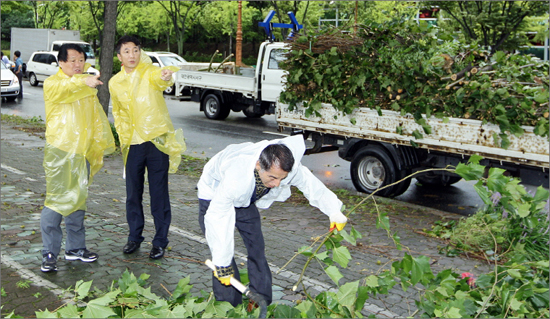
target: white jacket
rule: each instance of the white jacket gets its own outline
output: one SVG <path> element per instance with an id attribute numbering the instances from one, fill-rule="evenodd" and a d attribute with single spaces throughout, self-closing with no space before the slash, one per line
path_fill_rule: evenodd
<path id="1" fill-rule="evenodd" d="M 293 168 L 286 178 L 282 180 L 279 186 L 272 189 L 255 203 L 258 208 L 266 209 L 275 201 L 284 201 L 290 197 L 291 193 L 290 187 L 295 186 L 302 192 L 312 205 L 318 208 L 328 216 L 342 215 L 341 211 L 342 203 L 333 192 L 329 189 L 305 167 L 300 162 L 305 151 L 305 144 L 302 135 L 297 135 L 281 139 L 267 140 L 256 143 L 245 143 L 229 145 L 225 149 L 214 156 L 205 166 L 201 177 L 198 183 L 198 198 L 211 201 L 205 216 L 205 235 L 211 251 L 213 264 L 220 266 L 226 266 L 230 265 L 234 252 L 235 207 L 249 207 L 255 184 L 254 172 L 255 166 L 264 148 L 271 144 L 284 144 L 292 151 L 295 161 Z"/>

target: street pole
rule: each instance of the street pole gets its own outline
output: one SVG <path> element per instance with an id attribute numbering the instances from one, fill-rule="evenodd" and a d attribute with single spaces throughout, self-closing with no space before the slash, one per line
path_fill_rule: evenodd
<path id="1" fill-rule="evenodd" d="M 242 66 L 242 17 L 241 19 L 242 11 L 242 1 L 238 1 L 238 21 L 237 25 L 236 44 L 236 67 L 238 67 Z"/>

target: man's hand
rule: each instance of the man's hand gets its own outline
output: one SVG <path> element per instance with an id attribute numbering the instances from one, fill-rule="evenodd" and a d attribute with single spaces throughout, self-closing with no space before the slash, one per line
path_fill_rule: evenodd
<path id="1" fill-rule="evenodd" d="M 171 79 L 172 75 L 174 72 L 168 69 L 164 69 L 162 70 L 161 71 L 161 79 L 165 81 L 169 81 Z"/>
<path id="2" fill-rule="evenodd" d="M 216 270 L 214 272 L 214 276 L 223 284 L 227 286 L 232 285 L 230 284 L 230 280 L 234 275 L 234 271 L 232 265 L 228 265 L 230 266 L 223 267 L 219 266 L 215 266 Z"/>
<path id="3" fill-rule="evenodd" d="M 90 87 L 92 88 L 96 88 L 98 85 L 102 85 L 103 83 L 103 82 L 99 80 L 100 74 L 97 75 L 85 77 L 85 84 Z"/>
<path id="4" fill-rule="evenodd" d="M 347 217 L 340 212 L 339 212 L 330 216 L 330 231 L 331 231 L 336 228 L 339 231 L 341 231 L 345 226 L 347 222 Z"/>

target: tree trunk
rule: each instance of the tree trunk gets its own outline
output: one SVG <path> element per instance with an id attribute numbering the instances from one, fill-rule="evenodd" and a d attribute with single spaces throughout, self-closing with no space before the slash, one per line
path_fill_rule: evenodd
<path id="1" fill-rule="evenodd" d="M 101 50 L 100 55 L 100 69 L 101 73 L 100 80 L 105 84 L 99 86 L 98 95 L 99 100 L 106 114 L 108 115 L 110 95 L 108 86 L 108 82 L 112 76 L 115 41 L 116 26 L 117 6 L 118 1 L 105 1 L 104 20 L 104 24 Z"/>

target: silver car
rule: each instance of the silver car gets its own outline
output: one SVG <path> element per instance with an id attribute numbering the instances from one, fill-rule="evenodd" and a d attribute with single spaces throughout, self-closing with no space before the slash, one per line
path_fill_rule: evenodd
<path id="1" fill-rule="evenodd" d="M 18 79 L 16 75 L 2 62 L 0 62 L 1 68 L 1 97 L 6 99 L 8 101 L 14 101 L 19 94 L 20 88 L 20 84 Z"/>

